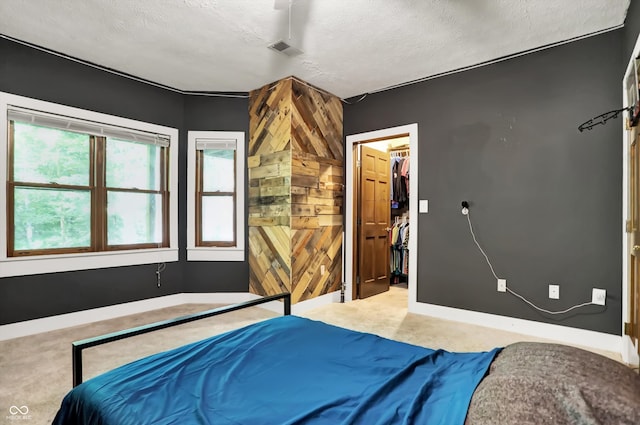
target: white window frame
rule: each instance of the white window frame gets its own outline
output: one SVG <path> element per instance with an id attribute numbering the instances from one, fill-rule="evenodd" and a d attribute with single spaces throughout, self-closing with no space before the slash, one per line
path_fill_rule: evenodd
<path id="1" fill-rule="evenodd" d="M 177 129 L 66 106 L 11 94 L 0 92 L 0 174 L 3 180 L 0 186 L 0 246 L 0 277 L 5 277 L 115 267 L 178 261 L 178 139 L 179 133 Z M 54 114 L 146 132 L 166 135 L 170 138 L 169 155 L 169 247 L 98 252 L 42 255 L 23 257 L 7 257 L 7 212 L 8 148 L 8 124 L 7 113 L 11 106 Z"/>
<path id="2" fill-rule="evenodd" d="M 223 131 L 188 131 L 187 186 L 187 261 L 245 261 L 245 219 L 244 214 L 245 182 L 244 178 L 245 170 L 245 132 Z M 236 191 L 236 246 L 230 247 L 208 247 L 196 246 L 196 172 L 196 142 L 199 139 L 236 140 L 236 146 L 235 165 Z"/>

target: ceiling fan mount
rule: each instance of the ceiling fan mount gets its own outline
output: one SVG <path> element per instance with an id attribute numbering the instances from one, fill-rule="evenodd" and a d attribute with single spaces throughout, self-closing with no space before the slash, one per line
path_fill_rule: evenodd
<path id="1" fill-rule="evenodd" d="M 292 38 L 291 31 L 292 7 L 295 1 L 297 2 L 298 0 L 274 0 L 274 9 L 279 10 L 288 10 L 288 37 L 287 42 L 281 39 L 274 42 L 267 47 L 270 49 L 288 56 L 296 56 L 304 53 L 299 49 L 291 45 L 291 40 Z"/>
<path id="2" fill-rule="evenodd" d="M 279 10 L 284 10 L 291 7 L 293 0 L 274 0 L 274 9 Z"/>

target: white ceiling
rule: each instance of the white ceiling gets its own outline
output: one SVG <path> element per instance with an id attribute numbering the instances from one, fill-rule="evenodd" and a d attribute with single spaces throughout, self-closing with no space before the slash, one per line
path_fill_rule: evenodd
<path id="1" fill-rule="evenodd" d="M 290 38 L 289 33 L 287 0 L 110 0 L 0 0 L 0 33 L 7 36 L 183 91 L 248 91 L 291 75 L 345 98 L 420 79 L 623 25 L 629 0 L 292 0 Z M 291 58 L 266 47 L 280 38 L 304 52 Z M 285 3 L 284 9 L 275 9 L 275 3 Z"/>

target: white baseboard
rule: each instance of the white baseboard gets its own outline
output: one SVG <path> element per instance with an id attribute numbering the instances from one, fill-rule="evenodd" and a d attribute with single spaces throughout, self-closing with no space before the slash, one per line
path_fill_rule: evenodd
<path id="1" fill-rule="evenodd" d="M 185 304 L 232 304 L 260 298 L 260 296 L 248 293 L 183 293 L 114 305 L 53 316 L 14 323 L 0 326 L 0 341 L 91 323 L 149 311 L 164 308 Z M 292 314 L 299 314 L 308 310 L 339 301 L 339 292 L 335 292 L 298 303 L 292 306 Z M 281 314 L 283 310 L 283 305 L 279 300 L 257 306 Z"/>
<path id="2" fill-rule="evenodd" d="M 630 337 L 626 335 L 622 337 L 622 358 L 623 362 L 633 365 L 640 365 L 640 357 L 638 353 L 638 347 L 632 341 Z"/>
<path id="3" fill-rule="evenodd" d="M 41 333 L 94 322 L 111 319 L 127 315 L 183 304 L 183 293 L 165 296 L 138 301 L 125 303 L 104 307 L 30 320 L 0 326 L 0 340 L 4 340 Z"/>
<path id="4" fill-rule="evenodd" d="M 0 341 L 81 325 L 164 308 L 190 303 L 200 303 L 225 304 L 241 302 L 251 299 L 248 293 L 208 293 L 202 294 L 184 293 L 170 295 L 86 310 L 9 324 L 0 326 Z"/>
<path id="5" fill-rule="evenodd" d="M 238 303 L 254 299 L 250 293 L 246 292 L 234 292 L 232 293 L 182 293 L 184 303 L 193 304 L 229 304 Z"/>
<path id="6" fill-rule="evenodd" d="M 448 307 L 424 303 L 416 302 L 409 305 L 409 312 L 453 321 L 466 323 L 553 340 L 568 344 L 578 345 L 617 353 L 621 353 L 622 347 L 622 340 L 621 336 L 558 325 L 538 322 L 515 318 Z"/>
<path id="7" fill-rule="evenodd" d="M 297 303 L 292 306 L 292 314 L 299 314 L 304 313 L 312 309 L 319 307 L 337 302 L 339 302 L 340 292 L 336 291 L 307 300 Z"/>
<path id="8" fill-rule="evenodd" d="M 487 327 L 539 337 L 604 350 L 621 353 L 625 362 L 632 363 L 637 359 L 632 353 L 620 336 L 569 327 L 447 307 L 415 302 L 409 304 L 409 312 L 465 323 L 480 324 Z M 0 326 L 0 341 L 51 331 L 163 308 L 190 303 L 219 304 L 232 304 L 260 298 L 257 294 L 245 293 L 181 293 L 171 295 L 43 318 L 14 323 Z M 294 304 L 292 308 L 292 314 L 300 314 L 312 309 L 333 303 L 339 302 L 340 293 L 338 291 Z M 282 313 L 283 307 L 281 302 L 275 301 L 259 306 L 277 313 Z"/>
<path id="9" fill-rule="evenodd" d="M 291 306 L 291 314 L 300 314 L 312 309 L 337 302 L 339 302 L 341 292 L 337 291 L 331 293 L 319 296 L 309 300 L 301 301 Z M 283 307 L 281 302 L 277 301 L 263 304 L 260 307 L 279 313 L 283 313 Z M 253 294 L 248 294 L 251 298 L 248 299 L 255 299 L 260 298 L 260 296 Z"/>

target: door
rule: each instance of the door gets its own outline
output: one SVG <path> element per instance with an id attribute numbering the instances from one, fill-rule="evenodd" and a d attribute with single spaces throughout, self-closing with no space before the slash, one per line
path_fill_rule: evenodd
<path id="1" fill-rule="evenodd" d="M 389 290 L 390 280 L 390 247 L 388 239 L 388 231 L 390 224 L 390 163 L 388 154 L 360 144 L 360 160 L 358 165 L 359 185 L 357 209 L 358 261 L 358 272 L 356 280 L 359 298 L 364 298 L 384 292 Z"/>
<path id="2" fill-rule="evenodd" d="M 640 352 L 640 247 L 640 174 L 640 133 L 637 127 L 632 127 L 629 131 L 631 132 L 630 136 L 631 143 L 629 147 L 629 205 L 627 229 L 629 236 L 629 280 L 628 285 L 629 291 L 628 295 L 629 303 L 629 322 L 625 322 L 625 333 L 630 336 L 634 344 L 637 344 L 639 354 Z"/>

